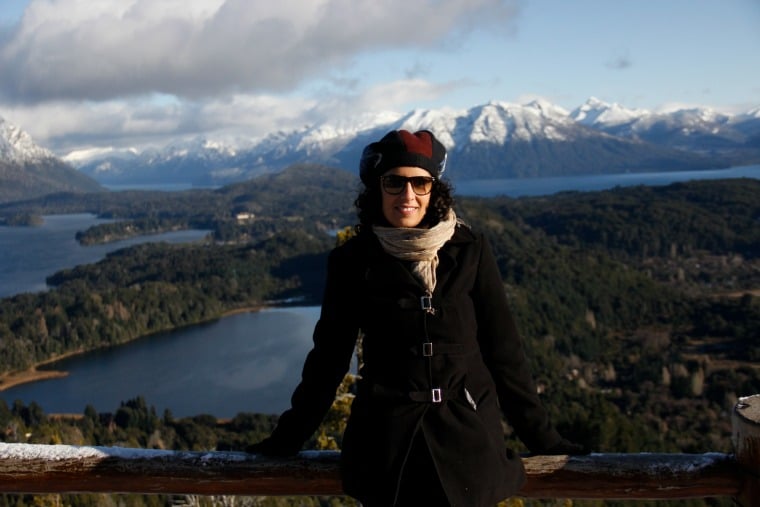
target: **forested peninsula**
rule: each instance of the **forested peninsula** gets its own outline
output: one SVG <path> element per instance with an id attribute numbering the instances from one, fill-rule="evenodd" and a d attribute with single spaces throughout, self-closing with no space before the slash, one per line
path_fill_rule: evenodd
<path id="1" fill-rule="evenodd" d="M 541 198 L 457 198 L 457 215 L 492 241 L 499 267 L 543 395 L 562 434 L 603 452 L 730 452 L 730 411 L 739 396 L 760 393 L 760 180 L 743 179 L 681 183 L 660 187 L 629 187 L 600 192 L 567 192 Z M 225 313 L 295 298 L 307 303 L 319 304 L 327 253 L 356 221 L 352 202 L 358 188 L 353 175 L 325 167 L 302 166 L 221 189 L 178 192 L 123 192 L 50 196 L 33 201 L 0 206 L 0 215 L 7 220 L 55 213 L 90 212 L 116 221 L 81 233 L 83 243 L 151 231 L 190 227 L 210 230 L 207 242 L 182 245 L 149 243 L 113 252 L 100 262 L 55 273 L 48 280 L 55 288 L 43 293 L 17 295 L 0 301 L 0 373 L 18 372 L 55 357 L 124 343 L 147 335 L 222 317 Z M 235 421 L 222 423 L 204 415 L 176 422 L 169 413 L 159 418 L 144 399 L 125 401 L 107 418 L 84 407 L 84 417 L 76 420 L 50 419 L 41 407 L 0 402 L 0 426 L 13 423 L 22 431 L 32 428 L 30 442 L 71 441 L 170 448 L 240 447 L 269 431 L 275 418 L 242 414 Z M 341 423 L 347 406 L 338 404 L 312 443 L 314 447 L 339 447 Z"/>

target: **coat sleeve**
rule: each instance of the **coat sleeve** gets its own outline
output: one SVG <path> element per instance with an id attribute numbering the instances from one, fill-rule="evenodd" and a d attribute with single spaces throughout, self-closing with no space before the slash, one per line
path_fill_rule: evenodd
<path id="1" fill-rule="evenodd" d="M 473 296 L 478 320 L 478 338 L 484 361 L 490 372 L 495 383 L 501 408 L 507 420 L 519 437 L 532 452 L 539 452 L 551 448 L 561 442 L 562 438 L 551 425 L 548 414 L 539 397 L 525 353 L 523 343 L 510 310 L 501 276 L 489 243 L 481 235 L 481 245 L 479 262 Z"/>
<path id="2" fill-rule="evenodd" d="M 351 286 L 356 277 L 352 277 L 348 266 L 352 264 L 337 250 L 333 250 L 328 258 L 327 277 L 321 312 L 313 334 L 313 347 L 307 356 L 303 367 L 301 379 L 291 398 L 291 407 L 280 416 L 277 426 L 270 437 L 258 445 L 254 445 L 250 452 L 260 451 L 265 454 L 288 455 L 297 453 L 308 438 L 315 432 L 334 400 L 337 389 L 350 367 L 358 332 L 355 289 Z"/>

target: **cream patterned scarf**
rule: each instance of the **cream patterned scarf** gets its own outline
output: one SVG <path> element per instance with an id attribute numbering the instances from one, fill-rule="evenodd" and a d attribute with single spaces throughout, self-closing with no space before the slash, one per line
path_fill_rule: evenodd
<path id="1" fill-rule="evenodd" d="M 436 269 L 439 263 L 438 251 L 453 235 L 458 221 L 454 211 L 450 210 L 448 216 L 430 229 L 373 226 L 373 231 L 378 238 L 384 250 L 389 254 L 401 260 L 412 261 L 412 272 L 425 286 L 432 296 L 436 283 Z"/>

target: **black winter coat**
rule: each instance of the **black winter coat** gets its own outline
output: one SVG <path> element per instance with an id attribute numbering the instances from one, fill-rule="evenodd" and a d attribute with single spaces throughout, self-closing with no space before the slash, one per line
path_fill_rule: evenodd
<path id="1" fill-rule="evenodd" d="M 342 444 L 341 465 L 345 493 L 365 501 L 393 505 L 413 438 L 423 436 L 450 504 L 470 507 L 492 505 L 516 493 L 526 479 L 520 458 L 506 448 L 501 420 L 502 412 L 524 443 L 535 453 L 554 446 L 562 439 L 552 427 L 538 396 L 508 304 L 498 268 L 488 242 L 464 225 L 458 225 L 452 238 L 440 249 L 436 288 L 431 299 L 425 299 L 425 288 L 410 272 L 408 264 L 385 253 L 373 232 L 363 232 L 331 252 L 321 315 L 314 332 L 314 345 L 305 362 L 301 381 L 292 398 L 292 408 L 283 413 L 268 443 L 284 453 L 295 453 L 314 432 L 332 403 L 338 385 L 349 368 L 359 331 L 363 332 L 363 369 Z"/>

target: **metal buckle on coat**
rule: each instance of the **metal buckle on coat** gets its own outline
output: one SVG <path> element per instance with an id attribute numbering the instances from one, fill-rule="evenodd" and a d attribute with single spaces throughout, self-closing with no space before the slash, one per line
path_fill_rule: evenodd
<path id="1" fill-rule="evenodd" d="M 412 391 L 408 393 L 408 397 L 413 401 L 423 403 L 440 403 L 444 401 L 444 399 L 450 399 L 452 395 L 450 391 L 439 388 L 433 388 L 429 390 L 419 391 Z"/>
<path id="2" fill-rule="evenodd" d="M 359 389 L 365 389 L 368 394 L 384 398 L 401 400 L 406 399 L 416 402 L 427 403 L 441 403 L 445 396 L 448 400 L 451 396 L 451 392 L 438 388 L 434 388 L 429 390 L 419 391 L 411 391 L 407 392 L 397 388 L 389 387 L 374 383 L 366 383 L 362 382 Z"/>
<path id="3" fill-rule="evenodd" d="M 460 343 L 423 342 L 415 344 L 409 347 L 409 351 L 413 356 L 430 357 L 434 355 L 466 356 L 466 355 L 478 353 L 479 349 L 475 346 L 469 347 L 471 346 Z"/>
<path id="4" fill-rule="evenodd" d="M 422 310 L 426 311 L 426 312 L 431 314 L 435 314 L 435 310 L 433 307 L 432 300 L 432 296 L 425 295 L 427 296 L 424 296 L 420 297 L 420 302 Z"/>

